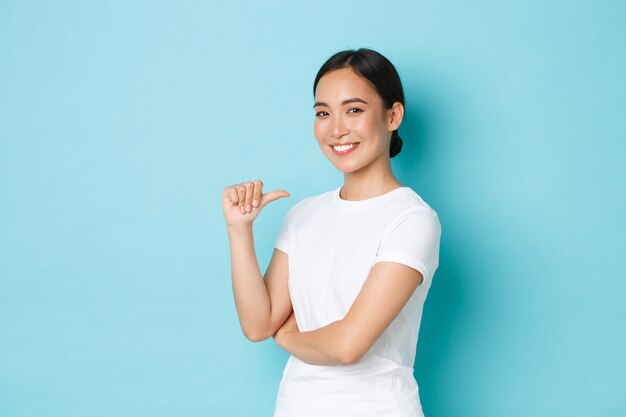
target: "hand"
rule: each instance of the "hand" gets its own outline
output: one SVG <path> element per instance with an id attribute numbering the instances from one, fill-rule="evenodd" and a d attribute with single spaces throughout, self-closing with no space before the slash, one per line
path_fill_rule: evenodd
<path id="1" fill-rule="evenodd" d="M 290 197 L 289 192 L 282 190 L 275 190 L 262 194 L 263 183 L 260 179 L 253 182 L 244 182 L 226 187 L 223 192 L 222 197 L 223 210 L 226 223 L 230 226 L 252 223 L 255 219 L 262 208 L 268 203 L 282 197 Z"/>
<path id="2" fill-rule="evenodd" d="M 273 336 L 274 339 L 277 344 L 282 347 L 285 348 L 284 344 L 285 336 L 289 333 L 299 332 L 300 331 L 298 327 L 296 319 L 293 310 L 290 315 L 280 328 L 277 331 Z"/>

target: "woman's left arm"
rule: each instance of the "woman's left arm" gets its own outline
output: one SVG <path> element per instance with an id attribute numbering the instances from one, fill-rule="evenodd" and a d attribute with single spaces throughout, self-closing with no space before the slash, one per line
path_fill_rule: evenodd
<path id="1" fill-rule="evenodd" d="M 415 290 L 423 281 L 422 273 L 413 268 L 400 263 L 382 261 L 374 264 L 364 284 L 354 302 L 344 318 L 312 331 L 299 332 L 293 313 L 273 337 L 277 344 L 304 362 L 317 365 L 328 365 L 351 364 L 357 362 L 371 347 L 402 309 Z"/>

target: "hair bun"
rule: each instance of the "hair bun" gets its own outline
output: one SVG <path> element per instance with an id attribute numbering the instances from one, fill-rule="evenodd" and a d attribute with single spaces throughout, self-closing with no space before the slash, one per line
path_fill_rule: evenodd
<path id="1" fill-rule="evenodd" d="M 403 142 L 396 129 L 392 134 L 390 146 L 390 158 L 392 158 L 396 156 L 402 149 Z"/>

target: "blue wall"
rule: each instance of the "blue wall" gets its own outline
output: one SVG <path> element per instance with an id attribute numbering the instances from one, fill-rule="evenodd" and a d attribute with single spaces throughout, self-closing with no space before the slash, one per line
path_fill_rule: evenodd
<path id="1" fill-rule="evenodd" d="M 287 189 L 293 196 L 268 205 L 254 224 L 257 254 L 265 271 L 282 216 L 295 201 L 340 185 L 343 177 L 321 154 L 313 137 L 312 81 L 323 60 L 340 49 L 367 46 L 381 51 L 398 67 L 408 98 L 401 132 L 406 145 L 392 165 L 400 181 L 413 187 L 438 213 L 442 224 L 441 260 L 425 309 L 415 367 L 426 417 L 626 416 L 626 279 L 626 76 L 626 5 L 623 1 L 575 2 L 516 1 L 512 2 L 290 2 L 3 2 L 0 8 L 0 415 L 9 417 L 86 416 L 271 416 L 286 354 L 270 339 L 254 345 L 241 335 L 232 296 L 228 243 L 221 210 L 221 191 L 225 186 L 259 177 L 267 189 Z"/>

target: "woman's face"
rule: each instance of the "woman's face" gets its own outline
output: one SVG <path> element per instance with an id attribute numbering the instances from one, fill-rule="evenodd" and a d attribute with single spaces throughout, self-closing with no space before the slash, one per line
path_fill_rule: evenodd
<path id="1" fill-rule="evenodd" d="M 399 124 L 397 110 L 398 102 L 391 110 L 384 109 L 382 100 L 371 83 L 359 76 L 350 68 L 344 68 L 326 73 L 318 82 L 315 93 L 315 111 L 314 134 L 323 153 L 339 170 L 345 173 L 357 171 L 380 158 L 389 158 L 389 144 L 391 133 Z M 351 148 L 334 148 L 333 145 L 350 145 Z"/>

